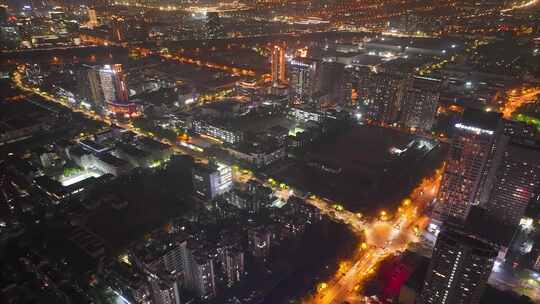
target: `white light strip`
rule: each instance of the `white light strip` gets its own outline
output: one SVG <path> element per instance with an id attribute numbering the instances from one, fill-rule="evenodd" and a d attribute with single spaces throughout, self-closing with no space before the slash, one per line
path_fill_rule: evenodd
<path id="1" fill-rule="evenodd" d="M 456 126 L 454 127 L 461 129 L 473 132 L 477 134 L 484 134 L 493 135 L 494 133 L 493 131 L 479 128 L 478 127 L 470 126 L 465 125 L 460 123 L 458 123 L 454 125 Z"/>

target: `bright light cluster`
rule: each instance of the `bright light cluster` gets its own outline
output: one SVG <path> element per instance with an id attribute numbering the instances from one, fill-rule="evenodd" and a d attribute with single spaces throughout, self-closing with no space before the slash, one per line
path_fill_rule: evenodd
<path id="1" fill-rule="evenodd" d="M 493 131 L 480 128 L 472 126 L 465 125 L 460 123 L 458 123 L 454 125 L 456 126 L 454 127 L 461 129 L 473 132 L 479 135 L 481 134 L 485 134 L 492 135 L 495 133 Z"/>

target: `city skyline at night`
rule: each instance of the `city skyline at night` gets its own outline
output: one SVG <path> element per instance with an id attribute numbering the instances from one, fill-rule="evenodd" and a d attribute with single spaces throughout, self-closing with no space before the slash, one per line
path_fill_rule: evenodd
<path id="1" fill-rule="evenodd" d="M 540 0 L 425 0 L 221 1 L 147 0 L 0 0 L 0 303 L 193 304 L 508 304 L 540 303 Z"/>

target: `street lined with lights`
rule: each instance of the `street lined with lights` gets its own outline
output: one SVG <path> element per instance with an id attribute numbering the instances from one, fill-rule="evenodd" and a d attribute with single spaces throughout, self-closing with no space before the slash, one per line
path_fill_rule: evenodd
<path id="1" fill-rule="evenodd" d="M 402 201 L 393 220 L 390 220 L 390 214 L 386 211 L 380 211 L 379 216 L 368 223 L 362 220 L 353 213 L 346 210 L 336 210 L 335 206 L 315 197 L 309 197 L 307 201 L 321 210 L 321 212 L 347 224 L 356 232 L 361 231 L 359 237 L 365 237 L 366 241 L 360 243 L 357 251 L 351 261 L 341 265 L 352 265 L 348 270 L 338 269 L 337 273 L 328 282 L 320 283 L 316 294 L 305 299 L 302 303 L 311 304 L 321 304 L 340 303 L 345 300 L 352 302 L 362 300 L 360 293 L 362 285 L 370 276 L 374 274 L 377 267 L 384 259 L 391 255 L 405 250 L 410 242 L 415 241 L 420 228 L 424 228 L 427 222 L 420 211 L 434 198 L 442 178 L 442 169 L 438 169 L 432 177 L 423 179 L 420 183 L 412 192 L 410 196 Z M 324 284 L 324 288 L 320 288 L 321 284 Z"/>
<path id="2" fill-rule="evenodd" d="M 534 87 L 532 88 L 526 88 L 519 90 L 514 89 L 507 93 L 508 98 L 500 110 L 504 118 L 510 119 L 516 110 L 523 105 L 534 101 L 535 98 L 540 95 L 540 87 Z"/>

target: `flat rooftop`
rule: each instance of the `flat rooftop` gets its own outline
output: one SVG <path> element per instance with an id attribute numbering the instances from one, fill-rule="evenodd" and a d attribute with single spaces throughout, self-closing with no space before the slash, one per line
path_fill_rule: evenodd
<path id="1" fill-rule="evenodd" d="M 268 130 L 277 126 L 288 129 L 292 128 L 296 123 L 292 120 L 288 119 L 285 115 L 281 116 L 275 115 L 277 116 L 265 117 L 258 117 L 248 116 L 239 118 L 231 121 L 231 127 L 236 130 L 239 130 L 245 132 L 258 132 Z"/>
<path id="2" fill-rule="evenodd" d="M 489 130 L 495 130 L 501 120 L 501 113 L 493 112 L 488 112 L 480 110 L 474 109 L 466 109 L 463 114 L 462 123 L 466 125 L 469 125 Z"/>

